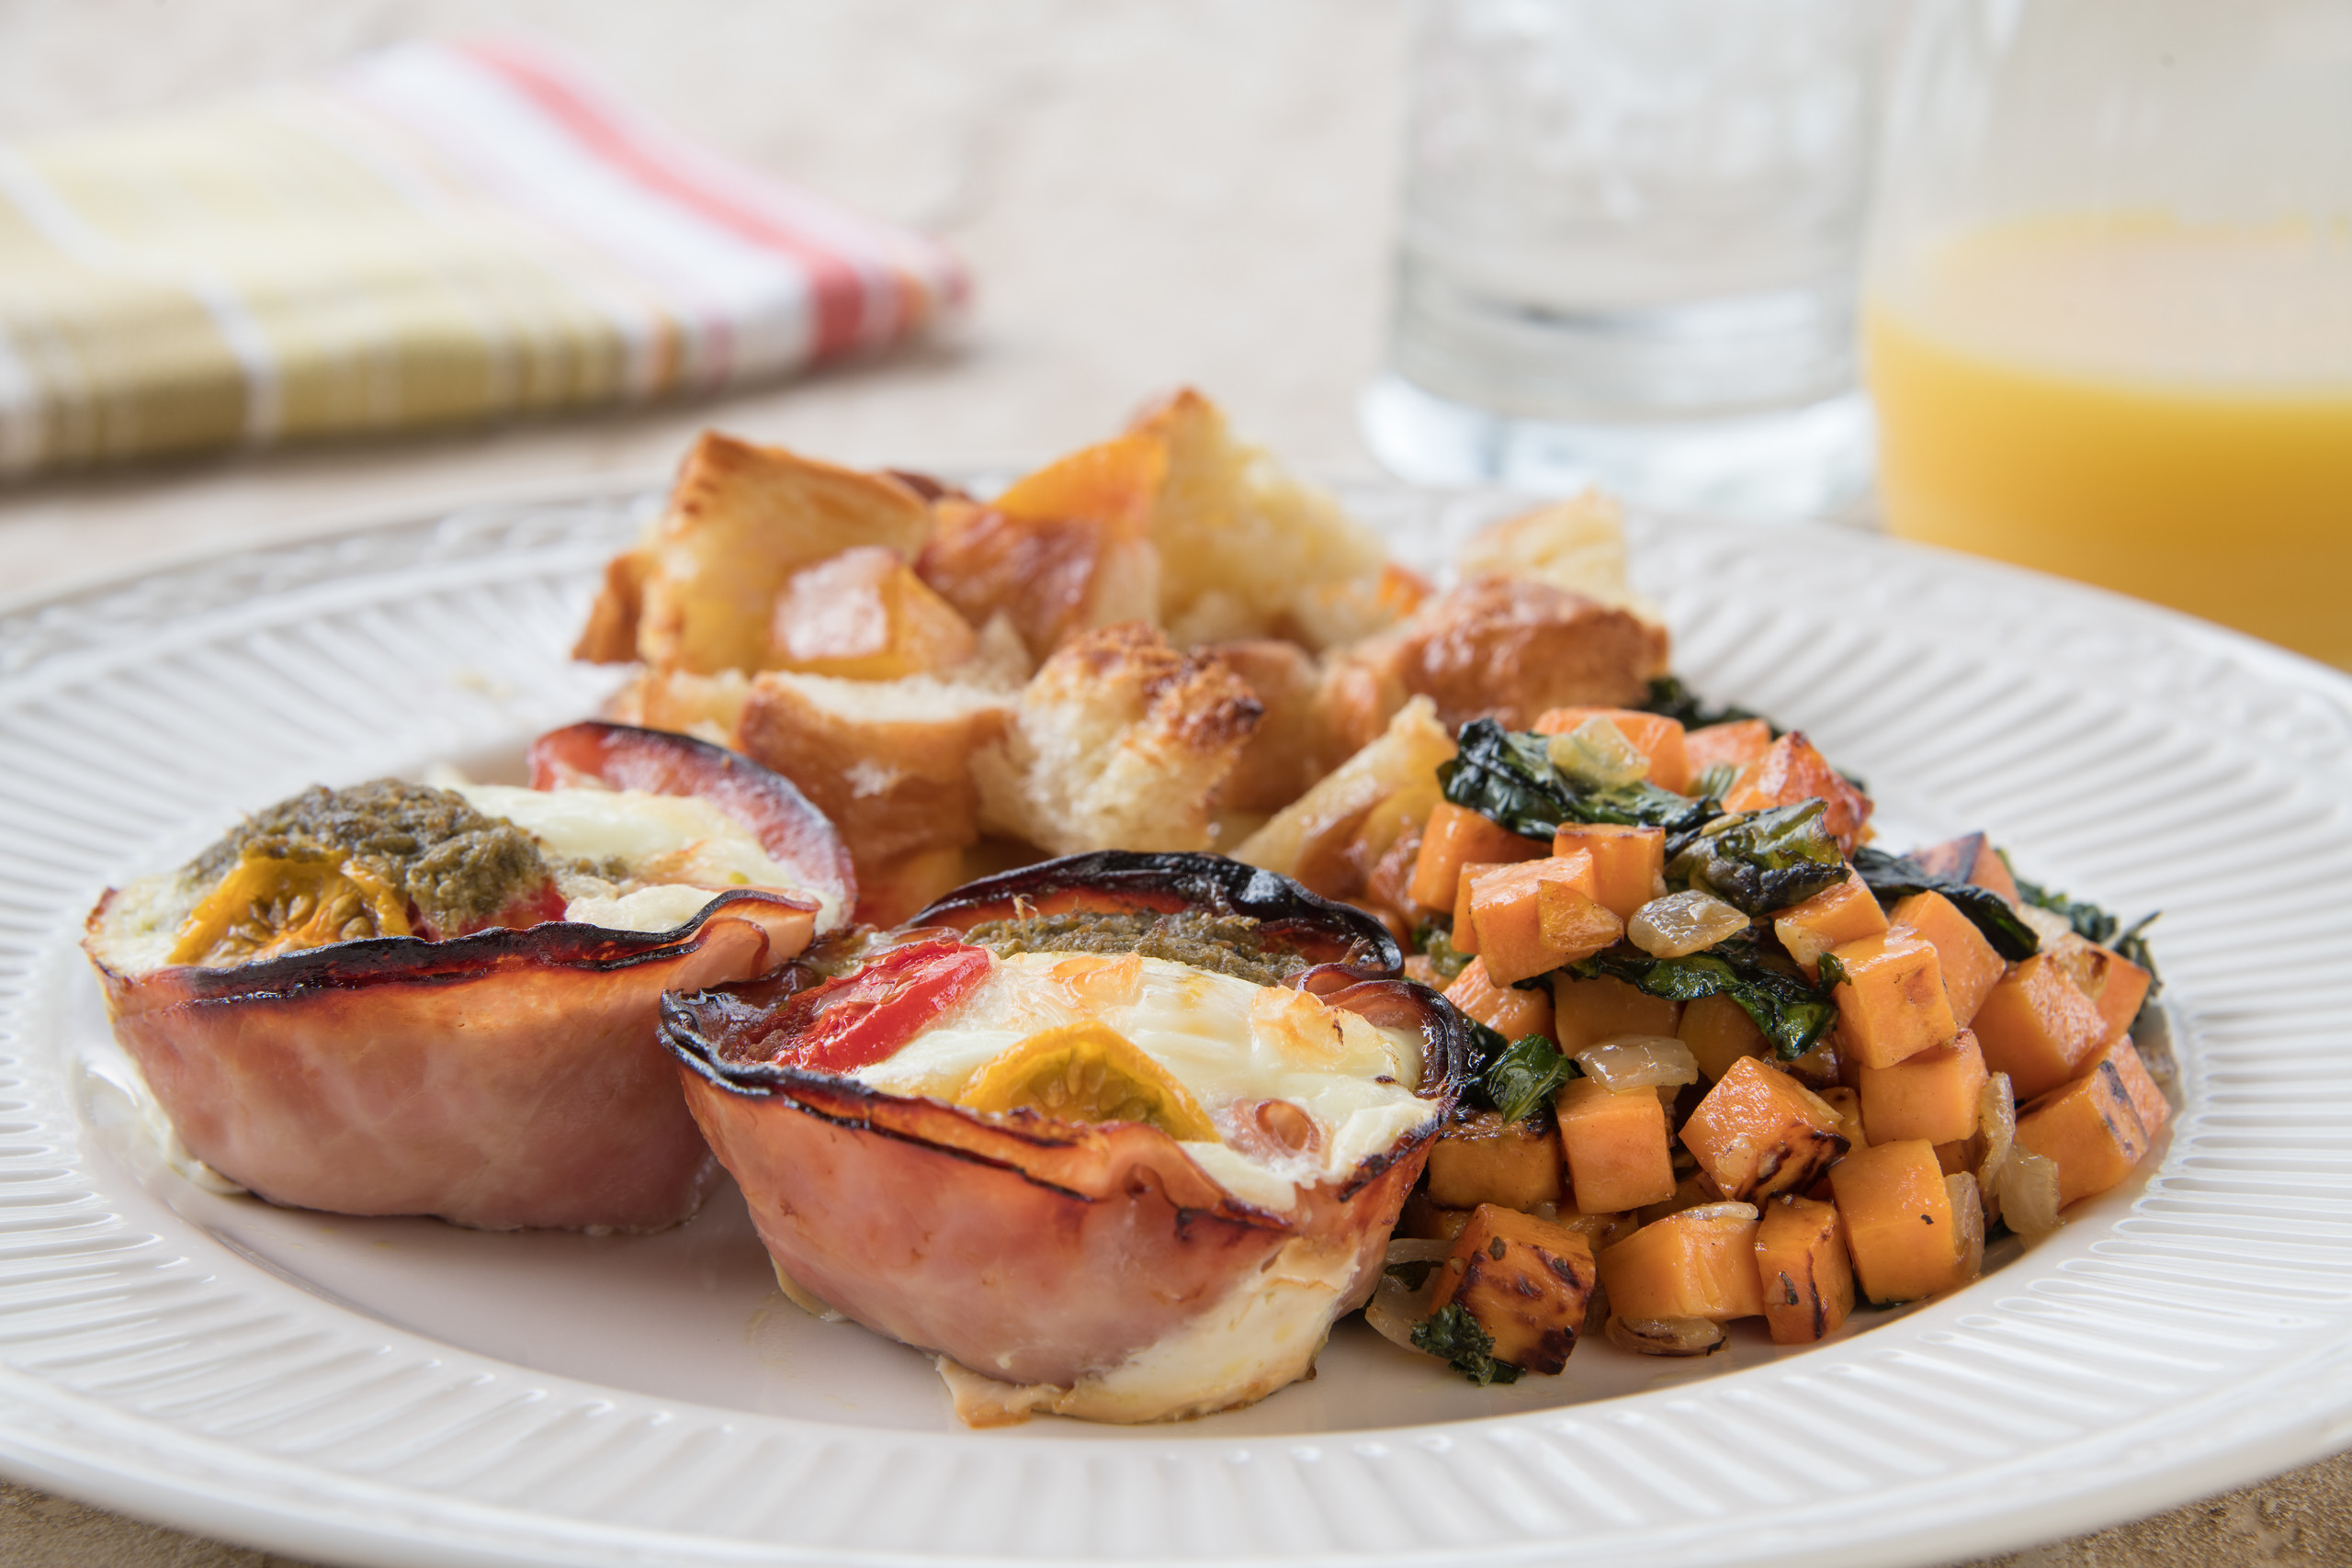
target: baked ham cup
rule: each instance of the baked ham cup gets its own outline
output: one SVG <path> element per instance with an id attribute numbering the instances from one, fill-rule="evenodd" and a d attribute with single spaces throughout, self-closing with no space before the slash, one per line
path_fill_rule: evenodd
<path id="1" fill-rule="evenodd" d="M 752 886 L 722 892 L 674 930 L 637 932 L 558 919 L 433 941 L 407 935 L 341 942 L 228 967 L 122 964 L 121 893 L 111 889 L 91 915 L 85 944 L 100 976 L 117 1037 L 140 1068 L 189 1153 L 272 1203 L 357 1215 L 431 1215 L 481 1229 L 653 1230 L 691 1217 L 716 1174 L 657 1033 L 660 996 L 765 974 L 808 946 L 822 907 L 843 911 L 855 902 L 847 855 L 827 821 L 785 779 L 720 748 L 676 735 L 591 722 L 545 735 L 530 750 L 535 789 L 592 785 L 702 797 L 744 826 L 811 897 Z"/>
<path id="2" fill-rule="evenodd" d="M 1123 1424 L 1189 1417 L 1250 1404 L 1308 1374 L 1333 1323 L 1370 1297 L 1392 1228 L 1470 1069 L 1470 1024 L 1430 989 L 1399 978 L 1398 947 L 1376 920 L 1279 876 L 1216 856 L 1104 851 L 987 878 L 952 894 L 847 964 L 802 962 L 762 983 L 664 999 L 663 1033 L 682 1065 L 689 1105 L 713 1149 L 741 1187 L 786 1292 L 810 1312 L 831 1310 L 936 1357 L 961 1418 L 973 1427 L 1012 1423 L 1038 1411 Z M 1027 1108 L 984 1111 L 944 1097 L 884 1091 L 854 1076 L 860 1059 L 888 1068 L 942 1039 L 970 1037 L 992 994 L 974 987 L 1001 965 L 1061 964 L 1074 996 L 1120 964 L 1154 983 L 1192 984 L 1179 998 L 1230 994 L 1221 976 L 1098 953 L 1001 956 L 960 940 L 982 922 L 1071 913 L 1187 913 L 1255 919 L 1264 951 L 1308 965 L 1278 985 L 1246 990 L 1248 1018 L 1306 1014 L 1326 1041 L 1349 1034 L 1318 1003 L 1379 1025 L 1384 1058 L 1402 1066 L 1418 1049 L 1419 1082 L 1380 1113 L 1405 1122 L 1359 1159 L 1269 1197 L 1263 1179 L 1233 1185 L 1240 1152 L 1208 1160 L 1153 1120 L 1068 1121 Z M 1317 1151 L 1324 1130 L 1295 1105 L 1270 1099 L 1225 1105 L 1215 1134 L 1227 1148 L 1264 1137 Z M 956 1092 L 966 1099 L 991 1074 L 983 1066 Z M 1344 1079 L 1352 1094 L 1385 1079 Z"/>

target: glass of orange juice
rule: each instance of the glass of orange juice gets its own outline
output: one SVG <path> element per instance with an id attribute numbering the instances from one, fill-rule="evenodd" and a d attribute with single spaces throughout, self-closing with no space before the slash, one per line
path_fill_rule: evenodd
<path id="1" fill-rule="evenodd" d="M 1880 415 L 1882 500 L 1891 531 L 2093 581 L 2226 623 L 2352 669 L 2352 4 L 2345 0 L 1922 0 L 1897 75 L 1865 277 L 1864 337 L 1868 379 Z"/>

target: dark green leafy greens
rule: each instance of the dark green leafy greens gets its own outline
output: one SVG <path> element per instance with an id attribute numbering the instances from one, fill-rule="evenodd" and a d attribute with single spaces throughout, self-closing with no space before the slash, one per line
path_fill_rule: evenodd
<path id="1" fill-rule="evenodd" d="M 1588 787 L 1566 776 L 1550 761 L 1547 737 L 1510 731 L 1489 717 L 1468 724 L 1460 736 L 1458 756 L 1441 765 L 1438 775 L 1447 802 L 1481 814 L 1513 833 L 1548 840 L 1562 824 L 1573 822 L 1661 827 L 1671 833 L 1693 831 L 1720 812 L 1719 808 L 1643 782 L 1606 788 Z"/>
<path id="2" fill-rule="evenodd" d="M 1497 1382 L 1514 1383 L 1521 1375 L 1521 1368 L 1493 1358 L 1493 1338 L 1459 1303 L 1451 1303 L 1413 1327 L 1410 1337 L 1415 1348 L 1443 1359 L 1480 1387 Z"/>
<path id="3" fill-rule="evenodd" d="M 1677 845 L 1666 870 L 1669 884 L 1709 892 L 1749 916 L 1764 915 L 1797 904 L 1845 880 L 1848 863 L 1824 826 L 1825 802 L 1814 799 L 1752 813 L 1718 830 L 1700 832 Z"/>
<path id="4" fill-rule="evenodd" d="M 1442 988 L 1455 980 L 1470 962 L 1470 955 L 1460 953 L 1451 944 L 1451 921 L 1432 919 L 1423 921 L 1415 933 L 1415 945 L 1429 961 Z"/>
<path id="5" fill-rule="evenodd" d="M 1726 795 L 1736 782 L 1741 768 L 1731 762 L 1719 762 L 1706 769 L 1697 775 L 1691 786 L 1696 798 L 1720 800 Z"/>
<path id="6" fill-rule="evenodd" d="M 1623 980 L 1651 995 L 1684 1001 L 1714 995 L 1728 995 L 1743 1008 L 1782 1060 L 1792 1059 L 1811 1049 L 1836 1021 L 1837 1010 L 1826 989 L 1817 989 L 1796 972 L 1767 963 L 1761 942 L 1751 933 L 1728 939 L 1703 952 L 1676 958 L 1656 959 L 1623 942 L 1570 966 L 1570 973 L 1581 978 L 1607 976 Z"/>
<path id="7" fill-rule="evenodd" d="M 2033 955 L 2041 948 L 2037 934 L 1998 894 L 1966 881 L 1932 874 L 1912 861 L 1865 845 L 1854 852 L 1853 866 L 1882 905 L 1890 905 L 1903 897 L 1929 890 L 1942 895 L 1969 918 L 2002 958 L 2014 963 Z"/>
<path id="8" fill-rule="evenodd" d="M 2160 918 L 2161 911 L 2151 912 L 2127 927 L 2114 915 L 2098 904 L 2076 899 L 2018 877 L 2017 884 L 2020 896 L 2030 904 L 2064 917 L 2077 936 L 2107 947 L 2150 972 L 2149 998 L 2154 998 L 2163 985 L 2145 937 L 2146 931 Z"/>
<path id="9" fill-rule="evenodd" d="M 1539 1111 L 1565 1083 L 1582 1074 L 1577 1063 L 1561 1053 L 1550 1039 L 1539 1034 L 1529 1034 L 1515 1042 L 1492 1061 L 1482 1079 L 1487 1098 L 1506 1121 L 1517 1122 Z"/>
<path id="10" fill-rule="evenodd" d="M 1644 710 L 1676 719 L 1688 729 L 1763 717 L 1753 711 L 1736 706 L 1713 706 L 1692 693 L 1679 677 L 1668 675 L 1651 679 L 1647 695 L 1639 705 Z M 1776 739 L 1785 731 L 1767 719 L 1768 727 Z"/>

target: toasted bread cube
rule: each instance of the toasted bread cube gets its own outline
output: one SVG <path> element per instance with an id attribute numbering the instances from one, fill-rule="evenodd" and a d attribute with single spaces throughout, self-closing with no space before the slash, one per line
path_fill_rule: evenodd
<path id="1" fill-rule="evenodd" d="M 2145 998 L 2154 978 L 2147 970 L 2107 948 L 2068 932 L 2053 941 L 2045 941 L 2043 950 L 2095 1005 L 2106 1027 L 2105 1039 L 2111 1039 L 2129 1030 Z"/>
<path id="2" fill-rule="evenodd" d="M 971 659 L 978 650 L 977 634 L 960 613 L 916 575 L 896 553 L 879 547 L 856 547 L 799 570 L 786 581 L 775 602 L 770 635 L 770 666 L 801 672 L 858 680 L 893 680 L 914 674 L 939 672 Z"/>
<path id="3" fill-rule="evenodd" d="M 1849 1245 L 1861 1292 L 1871 1303 L 1889 1303 L 1919 1299 L 1960 1282 L 1961 1242 L 1946 1179 L 1931 1144 L 1917 1139 L 1883 1142 L 1851 1152 L 1828 1173 L 1837 1206 L 1846 1224 Z"/>
<path id="4" fill-rule="evenodd" d="M 1548 851 L 1541 841 L 1510 832 L 1483 816 L 1443 801 L 1433 808 L 1424 829 L 1410 890 L 1414 901 L 1429 909 L 1456 909 L 1461 876 L 1466 865 L 1491 866 L 1544 857 Z"/>
<path id="5" fill-rule="evenodd" d="M 1836 1110 L 1788 1075 L 1755 1057 L 1741 1057 L 1708 1092 L 1682 1125 L 1680 1139 L 1726 1199 L 1757 1201 L 1782 1191 L 1803 1191 L 1849 1146 Z"/>
<path id="6" fill-rule="evenodd" d="M 1597 490 L 1590 489 L 1484 528 L 1463 543 L 1455 559 L 1464 579 L 1491 574 L 1545 582 L 1612 605 L 1631 607 L 1657 620 L 1657 614 L 1629 587 L 1622 510 L 1617 502 Z"/>
<path id="7" fill-rule="evenodd" d="M 1723 801 L 1727 811 L 1748 812 L 1819 798 L 1826 803 L 1823 827 L 1838 842 L 1842 852 L 1850 857 L 1872 809 L 1872 802 L 1835 770 L 1801 732 L 1792 731 L 1775 741 L 1764 757 L 1746 769 Z"/>
<path id="8" fill-rule="evenodd" d="M 1858 1088 L 1863 1121 L 1882 1142 L 1920 1138 L 1938 1145 L 1968 1138 L 1978 1129 L 1979 1098 L 1990 1074 L 1975 1036 L 1965 1029 L 1949 1043 L 1918 1052 L 1889 1067 L 1860 1067 Z"/>
<path id="9" fill-rule="evenodd" d="M 1612 1314 L 1631 1318 L 1702 1318 L 1719 1323 L 1762 1314 L 1765 1309 L 1755 1248 L 1760 1216 L 1752 1204 L 1725 1201 L 1684 1210 L 1646 1225 L 1602 1251 L 1597 1264 Z"/>
<path id="10" fill-rule="evenodd" d="M 2115 1060 L 2102 1057 L 2089 1072 L 2020 1106 L 2016 1134 L 2016 1145 L 2052 1161 L 2058 1166 L 2060 1206 L 2109 1190 L 2125 1179 L 2149 1150 L 2153 1138 L 2136 1109 L 2121 1066 Z"/>
<path id="11" fill-rule="evenodd" d="M 1238 860 L 1309 883 L 1345 884 L 1335 896 L 1353 897 L 1362 888 L 1371 863 L 1363 836 L 1400 830 L 1406 821 L 1422 819 L 1437 807 L 1435 770 L 1455 754 L 1453 739 L 1436 722 L 1427 703 L 1415 703 L 1399 709 L 1385 730 L 1262 824 L 1229 852 Z"/>
<path id="12" fill-rule="evenodd" d="M 1855 1286 L 1842 1220 L 1833 1203 L 1786 1195 L 1763 1205 L 1755 1245 L 1764 1315 L 1774 1343 L 1809 1343 L 1822 1339 L 1841 1326 L 1855 1306 Z"/>
<path id="13" fill-rule="evenodd" d="M 1843 943 L 1831 950 L 1845 976 L 1832 992 L 1839 1010 L 1841 1035 L 1851 1055 L 1863 1066 L 1889 1066 L 1919 1051 L 1951 1041 L 1958 1032 L 1941 979 L 1936 950 L 1923 939 L 1891 931 Z"/>
<path id="14" fill-rule="evenodd" d="M 1664 895 L 1664 832 L 1660 829 L 1616 825 L 1566 824 L 1555 833 L 1551 852 L 1557 857 L 1581 852 L 1590 854 L 1594 867 L 1597 900 L 1622 921 L 1628 921 L 1643 904 Z"/>
<path id="15" fill-rule="evenodd" d="M 1580 853 L 1483 870 L 1463 879 L 1467 897 L 1460 897 L 1456 932 L 1462 931 L 1465 914 L 1476 953 L 1485 958 L 1490 977 L 1500 986 L 1541 975 L 1599 952 L 1622 935 L 1623 925 L 1592 897 L 1594 876 L 1590 855 Z"/>
<path id="16" fill-rule="evenodd" d="M 1459 1303 L 1492 1338 L 1494 1357 L 1533 1372 L 1558 1374 L 1574 1348 L 1597 1277 L 1589 1239 L 1579 1231 L 1491 1203 L 1479 1206 L 1461 1232 L 1439 1272 L 1431 1310 Z"/>
<path id="17" fill-rule="evenodd" d="M 1739 1059 L 1764 1055 L 1768 1048 L 1764 1035 L 1739 1003 L 1730 996 L 1720 994 L 1698 998 L 1684 1005 L 1675 1032 L 1690 1050 L 1701 1072 L 1712 1082 L 1720 1081 Z"/>
<path id="18" fill-rule="evenodd" d="M 2148 1135 L 2153 1139 L 2169 1121 L 2172 1107 L 2159 1086 L 2155 1083 L 2132 1041 L 2128 1035 L 2116 1037 L 2094 1058 L 2086 1072 L 2110 1067 L 2115 1073 Z"/>
<path id="19" fill-rule="evenodd" d="M 1849 871 L 1846 880 L 1775 914 L 1774 930 L 1784 948 L 1810 978 L 1817 978 L 1820 955 L 1842 944 L 1885 932 L 1890 926 L 1876 899 L 1858 874 Z"/>
<path id="20" fill-rule="evenodd" d="M 1626 982 L 1607 976 L 1585 980 L 1564 975 L 1554 977 L 1555 1036 L 1563 1052 L 1572 1056 L 1608 1039 L 1621 1035 L 1676 1035 L 1683 1004 L 1650 995 Z"/>
<path id="21" fill-rule="evenodd" d="M 1900 899 L 1889 915 L 1891 928 L 1926 940 L 1936 949 L 1947 998 L 1956 1025 L 1968 1028 L 1985 998 L 2005 975 L 2007 964 L 1975 925 L 1955 904 L 1938 892 L 1925 891 Z"/>
<path id="22" fill-rule="evenodd" d="M 1577 1208 L 1587 1213 L 1619 1213 L 1670 1199 L 1676 1189 L 1667 1115 L 1657 1095 L 1647 1089 L 1611 1093 L 1593 1079 L 1579 1077 L 1565 1085 L 1555 1097 L 1560 1141 Z"/>
<path id="23" fill-rule="evenodd" d="M 1685 751 L 1684 728 L 1679 720 L 1654 713 L 1613 707 L 1574 705 L 1550 709 L 1539 716 L 1532 727 L 1534 732 L 1549 736 L 1569 734 L 1589 719 L 1604 719 L 1649 761 L 1648 780 L 1662 788 L 1686 794 L 1691 773 Z"/>
<path id="24" fill-rule="evenodd" d="M 1738 770 L 1761 760 L 1770 749 L 1774 740 L 1769 722 L 1761 719 L 1747 719 L 1708 726 L 1688 731 L 1685 737 L 1685 758 L 1693 781 L 1716 766 L 1729 765 Z"/>
<path id="25" fill-rule="evenodd" d="M 2081 991 L 2050 953 L 2043 951 L 2014 965 L 1987 996 L 1972 1022 L 1990 1071 L 2008 1073 L 2019 1103 L 2052 1089 L 2076 1077 L 2106 1041 L 2109 1029 L 2096 1004 Z"/>
<path id="26" fill-rule="evenodd" d="M 1260 705 L 1242 680 L 1211 655 L 1177 651 L 1147 626 L 1127 623 L 1076 636 L 1047 660 L 1021 692 L 1004 734 L 970 759 L 985 827 L 1062 855 L 1103 849 L 1198 851 L 1209 847 L 1211 802 L 1261 717 Z"/>
<path id="27" fill-rule="evenodd" d="M 2014 906 L 2021 899 L 2011 871 L 1984 833 L 1977 832 L 1912 852 L 1907 858 L 1935 876 L 1970 883 L 1994 892 Z"/>
<path id="28" fill-rule="evenodd" d="M 921 577 L 974 624 L 984 624 L 995 614 L 1007 615 L 1035 660 L 1041 660 L 1080 632 L 1128 621 L 1155 622 L 1159 607 L 1159 558 L 1145 533 L 1140 510 L 1148 504 L 1145 473 L 1081 475 L 1065 464 L 1031 475 L 989 506 L 952 499 L 934 503 L 935 532 L 913 564 Z M 1107 449 L 1099 446 L 1073 456 L 1080 460 Z"/>
<path id="29" fill-rule="evenodd" d="M 1320 680 L 1311 656 L 1295 643 L 1267 637 L 1218 643 L 1209 650 L 1248 685 L 1264 712 L 1220 790 L 1220 804 L 1226 810 L 1274 813 L 1300 798 L 1341 759 L 1329 757 L 1318 728 L 1316 697 Z"/>
<path id="30" fill-rule="evenodd" d="M 1524 1121 L 1506 1122 L 1497 1112 L 1480 1112 L 1442 1134 L 1432 1145 L 1428 1166 L 1428 1191 L 1431 1201 L 1443 1207 L 1467 1209 L 1487 1202 L 1520 1210 L 1559 1201 L 1562 1195 L 1561 1145 L 1551 1130 Z"/>
<path id="31" fill-rule="evenodd" d="M 1488 976 L 1483 958 L 1474 958 L 1443 993 L 1463 1012 L 1514 1042 L 1529 1034 L 1552 1035 L 1554 1028 L 1554 1009 L 1549 992 L 1496 985 Z"/>

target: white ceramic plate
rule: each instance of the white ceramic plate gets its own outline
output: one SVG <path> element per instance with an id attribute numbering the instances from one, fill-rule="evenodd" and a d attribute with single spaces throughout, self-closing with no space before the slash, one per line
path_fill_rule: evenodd
<path id="1" fill-rule="evenodd" d="M 2352 1433 L 2352 682 L 2205 626 L 2059 583 L 1849 533 L 1638 525 L 1637 573 L 1679 633 L 1679 668 L 1704 693 L 1781 716 L 1871 783 L 1894 843 L 1982 827 L 2041 878 L 2132 913 L 2156 906 L 2185 1106 L 2148 1179 L 2075 1210 L 2063 1233 L 1951 1298 L 1902 1314 L 1865 1314 L 1835 1343 L 1792 1354 L 1744 1332 L 1728 1356 L 1666 1364 L 1589 1346 L 1565 1375 L 1484 1392 L 1349 1325 L 1309 1382 L 1249 1410 L 1182 1427 L 1116 1430 L 1057 1421 L 966 1433 L 922 1357 L 783 1304 L 731 1191 L 683 1229 L 654 1237 L 515 1236 L 286 1212 L 199 1190 L 165 1165 L 74 942 L 100 887 L 191 855 L 240 813 L 318 782 L 515 757 L 528 735 L 586 712 L 614 679 L 564 660 L 598 567 L 646 515 L 647 495 L 609 491 L 490 505 L 213 559 L 0 614 L 0 1470 L 95 1502 L 301 1556 L 372 1562 L 1261 1561 L 1862 1563 L 1943 1562 L 2153 1511 L 2316 1457 Z M 1381 488 L 1347 495 L 1413 558 L 1437 560 L 1497 502 Z"/>

